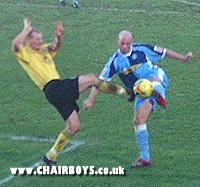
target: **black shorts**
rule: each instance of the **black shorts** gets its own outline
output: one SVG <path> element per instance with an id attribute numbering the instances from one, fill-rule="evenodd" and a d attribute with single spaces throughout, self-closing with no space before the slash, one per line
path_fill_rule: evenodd
<path id="1" fill-rule="evenodd" d="M 79 108 L 76 102 L 76 101 L 79 97 L 78 78 L 79 77 L 74 77 L 76 78 L 68 79 L 59 79 L 53 80 L 48 83 L 45 86 L 43 90 L 47 99 L 59 112 L 64 120 L 67 120 L 71 113 L 75 110 L 78 112 L 79 110 Z"/>

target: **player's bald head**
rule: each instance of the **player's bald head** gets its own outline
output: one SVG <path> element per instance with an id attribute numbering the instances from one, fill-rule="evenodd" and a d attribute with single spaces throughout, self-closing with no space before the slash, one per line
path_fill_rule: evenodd
<path id="1" fill-rule="evenodd" d="M 126 40 L 131 40 L 132 42 L 132 37 L 133 39 L 132 34 L 130 31 L 126 30 L 123 30 L 119 33 L 118 38 L 120 40 L 124 39 L 123 40 L 125 39 Z"/>
<path id="2" fill-rule="evenodd" d="M 130 52 L 132 43 L 133 41 L 132 33 L 130 31 L 126 30 L 123 30 L 119 33 L 118 38 L 118 46 L 121 53 L 125 54 L 129 52 Z"/>

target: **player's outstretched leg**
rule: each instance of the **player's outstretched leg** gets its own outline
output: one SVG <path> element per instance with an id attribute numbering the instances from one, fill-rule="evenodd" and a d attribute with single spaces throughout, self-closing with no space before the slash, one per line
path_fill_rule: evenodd
<path id="1" fill-rule="evenodd" d="M 126 89 L 123 87 L 118 85 L 113 82 L 109 81 L 100 81 L 96 86 L 101 92 L 110 93 L 117 94 L 121 95 L 125 97 L 128 97 L 129 95 L 128 89 Z"/>
<path id="2" fill-rule="evenodd" d="M 92 74 L 89 74 L 85 75 L 80 75 L 79 78 L 79 92 L 81 93 L 88 89 L 89 88 L 93 86 L 95 86 L 99 91 L 107 93 L 116 94 L 121 95 L 127 98 L 131 95 L 130 94 L 128 90 L 123 87 L 116 84 L 110 81 L 103 81 L 99 79 L 96 75 Z"/>

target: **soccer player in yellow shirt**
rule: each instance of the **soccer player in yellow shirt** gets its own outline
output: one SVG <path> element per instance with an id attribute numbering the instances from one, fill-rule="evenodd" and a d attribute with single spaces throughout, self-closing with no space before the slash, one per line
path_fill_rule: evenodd
<path id="1" fill-rule="evenodd" d="M 128 97 L 130 96 L 126 89 L 124 88 L 109 82 L 99 80 L 96 75 L 93 74 L 81 75 L 74 78 L 61 79 L 53 60 L 56 54 L 57 49 L 60 47 L 64 30 L 63 26 L 61 22 L 55 22 L 55 39 L 53 43 L 47 44 L 43 44 L 43 37 L 42 33 L 38 30 L 32 27 L 32 24 L 30 20 L 24 17 L 24 27 L 22 31 L 16 36 L 12 42 L 12 50 L 16 57 L 19 63 L 23 68 L 36 85 L 44 92 L 47 99 L 59 112 L 66 123 L 65 129 L 61 131 L 52 147 L 43 158 L 43 160 L 46 164 L 51 166 L 55 164 L 59 153 L 69 142 L 70 137 L 72 137 L 79 129 L 80 124 L 79 120 L 78 115 L 79 108 L 76 102 L 79 98 L 79 94 L 83 92 L 92 86 L 95 86 L 101 91 L 109 93 L 116 93 Z"/>

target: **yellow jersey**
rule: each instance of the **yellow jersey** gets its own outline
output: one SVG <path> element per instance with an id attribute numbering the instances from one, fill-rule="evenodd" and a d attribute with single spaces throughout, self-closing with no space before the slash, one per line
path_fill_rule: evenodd
<path id="1" fill-rule="evenodd" d="M 42 90 L 43 90 L 44 86 L 50 81 L 54 79 L 60 79 L 60 76 L 57 70 L 53 60 L 56 54 L 56 52 L 52 52 L 48 50 L 49 45 L 48 44 L 44 44 L 40 50 L 41 51 L 36 51 L 25 46 L 21 45 L 19 51 L 15 53 L 15 55 L 19 63 L 23 68 L 36 85 Z"/>

